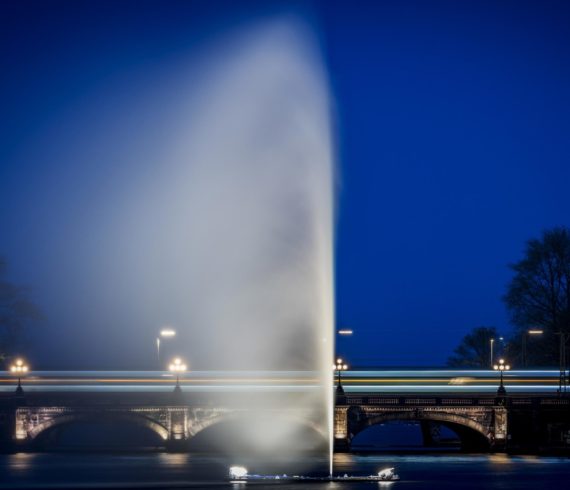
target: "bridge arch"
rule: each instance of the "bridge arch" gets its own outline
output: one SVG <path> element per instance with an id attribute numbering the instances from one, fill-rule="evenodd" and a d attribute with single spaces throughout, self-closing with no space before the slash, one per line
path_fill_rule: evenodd
<path id="1" fill-rule="evenodd" d="M 304 441 L 311 441 L 319 446 L 326 444 L 328 440 L 328 435 L 325 429 L 316 421 L 302 415 L 284 412 L 274 413 L 259 413 L 254 411 L 237 409 L 218 413 L 210 417 L 201 418 L 195 422 L 189 423 L 189 443 L 194 449 L 203 446 L 210 447 L 224 446 L 224 450 L 228 448 L 228 444 L 233 443 L 242 450 L 250 449 L 255 451 L 258 447 L 262 447 L 266 444 L 271 447 L 274 443 L 269 434 L 279 434 L 280 427 L 284 430 L 297 434 L 301 438 L 307 437 Z M 215 442 L 216 438 L 221 438 L 229 433 L 233 434 L 231 438 L 224 438 L 223 444 Z M 283 434 L 275 435 L 276 439 L 280 439 Z M 294 439 L 300 444 L 300 439 Z M 207 442 L 211 436 L 212 441 Z"/>
<path id="2" fill-rule="evenodd" d="M 241 419 L 246 419 L 259 416 L 250 410 L 236 410 L 229 409 L 227 410 L 218 410 L 210 416 L 198 417 L 196 421 L 192 421 L 189 428 L 189 433 L 190 437 L 195 436 L 208 428 L 221 423 L 238 421 Z M 281 420 L 285 420 L 289 423 L 303 426 L 316 432 L 322 436 L 326 440 L 328 440 L 328 434 L 327 430 L 315 421 L 302 415 L 288 412 L 282 412 L 271 414 L 270 412 L 266 412 L 261 416 L 268 419 L 277 417 Z"/>
<path id="3" fill-rule="evenodd" d="M 484 425 L 462 414 L 439 411 L 408 410 L 406 411 L 392 411 L 364 418 L 355 424 L 351 424 L 350 436 L 351 440 L 358 434 L 370 427 L 376 425 L 394 421 L 405 421 L 416 422 L 429 421 L 438 422 L 454 431 L 461 440 L 462 448 L 489 450 L 493 442 L 493 436 Z"/>
<path id="4" fill-rule="evenodd" d="M 37 443 L 55 429 L 80 423 L 103 423 L 107 422 L 123 424 L 130 426 L 134 425 L 151 432 L 159 436 L 161 440 L 165 441 L 169 438 L 169 433 L 167 428 L 155 420 L 143 415 L 134 413 L 73 413 L 60 415 L 44 421 L 27 432 L 28 438 L 32 444 Z"/>

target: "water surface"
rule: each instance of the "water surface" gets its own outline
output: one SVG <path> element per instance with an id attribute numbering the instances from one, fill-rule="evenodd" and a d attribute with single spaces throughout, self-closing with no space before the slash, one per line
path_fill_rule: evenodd
<path id="1" fill-rule="evenodd" d="M 260 488 L 275 487 L 281 489 L 309 487 L 316 489 L 357 489 L 378 487 L 379 483 L 322 483 L 306 484 L 278 482 L 269 484 L 233 484 L 226 481 L 227 468 L 234 463 L 245 464 L 252 471 L 294 474 L 295 470 L 309 464 L 314 472 L 326 472 L 328 464 L 325 457 L 312 456 L 303 460 L 277 463 L 243 458 L 239 461 L 218 455 L 149 453 L 129 454 L 78 453 L 20 453 L 0 456 L 0 488 L 79 488 L 83 487 L 102 488 L 137 487 L 158 488 L 241 488 L 245 485 Z M 570 460 L 566 458 L 527 456 L 487 455 L 366 455 L 336 454 L 335 459 L 335 474 L 371 474 L 384 467 L 395 466 L 403 480 L 387 485 L 397 490 L 424 489 L 508 489 L 565 488 L 570 478 Z"/>

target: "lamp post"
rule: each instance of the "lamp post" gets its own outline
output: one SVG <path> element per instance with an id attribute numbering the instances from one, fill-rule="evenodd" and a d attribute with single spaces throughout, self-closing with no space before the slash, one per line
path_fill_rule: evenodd
<path id="1" fill-rule="evenodd" d="M 186 372 L 187 368 L 186 364 L 182 362 L 182 360 L 177 357 L 173 361 L 169 366 L 169 371 L 176 374 L 176 385 L 174 391 L 176 393 L 181 393 L 181 388 L 179 382 L 180 375 Z"/>
<path id="2" fill-rule="evenodd" d="M 528 362 L 527 353 L 527 336 L 531 335 L 533 336 L 542 335 L 544 330 L 538 329 L 530 329 L 526 330 L 522 333 L 522 341 L 521 352 L 522 364 L 523 368 L 527 366 Z"/>
<path id="3" fill-rule="evenodd" d="M 560 358 L 559 356 L 560 364 L 559 386 L 558 393 L 561 395 L 567 392 L 568 379 L 567 381 L 567 361 L 566 346 L 570 338 L 570 333 L 561 331 L 556 334 L 560 336 Z"/>
<path id="4" fill-rule="evenodd" d="M 493 365 L 493 369 L 500 372 L 500 385 L 497 392 L 498 395 L 506 395 L 506 390 L 503 383 L 503 372 L 506 371 L 510 370 L 510 365 L 506 364 L 505 363 L 504 359 L 500 359 L 498 364 Z"/>
<path id="5" fill-rule="evenodd" d="M 337 337 L 336 346 L 335 350 L 337 355 L 344 355 L 346 348 L 349 344 L 347 343 L 354 333 L 353 329 L 344 327 L 336 330 Z"/>
<path id="6" fill-rule="evenodd" d="M 175 336 L 176 335 L 176 331 L 174 329 L 170 328 L 164 328 L 159 332 L 159 336 L 156 338 L 157 354 L 158 365 L 160 366 L 161 365 L 160 356 L 160 350 L 161 338 L 170 338 Z"/>
<path id="7" fill-rule="evenodd" d="M 490 364 L 491 368 L 494 364 L 493 361 L 494 361 L 493 354 L 493 348 L 495 339 L 493 338 L 491 338 L 490 341 Z"/>
<path id="8" fill-rule="evenodd" d="M 344 394 L 344 390 L 342 386 L 341 377 L 341 375 L 342 371 L 346 371 L 348 369 L 348 365 L 347 364 L 343 362 L 342 358 L 337 358 L 336 362 L 337 363 L 333 365 L 333 370 L 337 371 L 338 382 L 336 390 L 338 396 Z"/>
<path id="9" fill-rule="evenodd" d="M 16 394 L 20 395 L 23 394 L 23 389 L 21 383 L 21 377 L 27 373 L 29 369 L 22 359 L 17 359 L 14 364 L 10 367 L 10 372 L 18 376 L 18 384 L 16 390 Z"/>

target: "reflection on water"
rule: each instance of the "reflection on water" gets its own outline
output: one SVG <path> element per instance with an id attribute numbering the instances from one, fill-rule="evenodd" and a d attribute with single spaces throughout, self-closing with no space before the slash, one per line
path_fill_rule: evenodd
<path id="1" fill-rule="evenodd" d="M 510 464 L 514 461 L 513 460 L 512 458 L 505 454 L 494 454 L 489 456 L 489 460 L 492 464 L 499 465 Z"/>
<path id="2" fill-rule="evenodd" d="M 9 460 L 10 466 L 15 472 L 19 472 L 22 474 L 26 474 L 32 470 L 35 457 L 35 454 L 23 453 L 16 453 L 18 454 L 11 455 Z"/>
<path id="3" fill-rule="evenodd" d="M 139 454 L 66 453 L 0 454 L 0 488 L 61 487 L 117 486 L 126 487 L 159 487 L 168 488 L 184 486 L 200 488 L 217 483 L 222 488 L 244 489 L 244 484 L 225 483 L 228 467 L 235 463 L 243 464 L 252 472 L 279 474 L 295 474 L 301 468 L 310 466 L 313 474 L 325 474 L 328 468 L 326 458 L 311 456 L 300 461 L 276 462 L 270 457 L 263 461 L 245 458 L 235 461 L 222 456 L 192 453 L 186 454 L 153 453 Z M 336 454 L 335 459 L 335 474 L 372 474 L 385 467 L 395 466 L 403 481 L 391 483 L 390 488 L 415 489 L 419 488 L 449 490 L 460 487 L 466 489 L 509 489 L 564 488 L 570 476 L 569 458 L 526 456 L 510 456 L 502 454 L 480 455 L 445 455 L 441 454 L 409 455 L 394 455 L 384 454 L 368 455 Z M 329 490 L 372 488 L 369 482 L 315 483 L 310 488 Z M 300 485 L 281 482 L 278 489 L 299 489 Z M 273 487 L 274 484 L 256 484 L 255 489 Z"/>

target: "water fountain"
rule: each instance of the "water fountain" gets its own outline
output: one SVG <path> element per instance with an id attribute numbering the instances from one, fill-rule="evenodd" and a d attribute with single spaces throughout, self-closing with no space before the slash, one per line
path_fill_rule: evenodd
<path id="1" fill-rule="evenodd" d="M 123 324 L 148 325 L 146 338 L 155 338 L 157 326 L 168 324 L 176 328 L 176 354 L 186 361 L 190 370 L 266 373 L 278 371 L 299 372 L 314 380 L 305 391 L 295 393 L 297 408 L 312 413 L 317 432 L 329 434 L 329 459 L 332 453 L 333 381 L 330 365 L 334 358 L 333 309 L 334 159 L 329 96 L 322 61 L 309 27 L 294 18 L 288 17 L 235 29 L 175 63 L 175 69 L 162 67 L 166 88 L 158 86 L 149 91 L 153 108 L 166 101 L 166 108 L 145 114 L 153 131 L 136 135 L 135 141 L 150 140 L 135 157 L 129 148 L 128 180 L 122 185 L 104 225 L 91 234 L 104 237 L 109 253 L 97 244 L 95 256 L 105 256 L 102 266 L 119 264 L 121 273 L 99 274 L 114 285 L 113 302 L 120 296 L 121 310 L 133 311 Z M 263 454 L 278 454 L 298 437 L 299 421 L 270 415 L 273 393 L 255 392 L 269 410 L 254 412 L 246 423 L 235 424 L 228 439 L 245 441 Z M 219 391 L 221 406 L 232 407 L 236 394 Z M 123 334 L 125 345 L 142 336 L 138 330 L 131 335 Z"/>
<path id="2" fill-rule="evenodd" d="M 317 397 L 313 394 L 302 399 L 306 409 L 326 414 L 329 451 L 332 472 L 332 373 L 330 367 L 333 356 L 333 243 L 334 159 L 330 123 L 329 97 L 320 59 L 307 29 L 288 19 L 274 22 L 235 34 L 217 47 L 209 62 L 203 85 L 195 89 L 191 126 L 182 134 L 171 171 L 176 183 L 164 197 L 176 212 L 172 219 L 184 223 L 180 245 L 170 249 L 176 258 L 177 275 L 185 277 L 182 288 L 188 324 L 193 327 L 194 363 L 213 369 L 268 371 L 311 371 L 317 373 L 320 386 Z M 260 426 L 254 441 L 263 451 L 275 451 L 285 446 L 294 428 L 290 421 L 278 418 Z M 249 420 L 247 432 L 256 431 L 256 420 Z"/>

